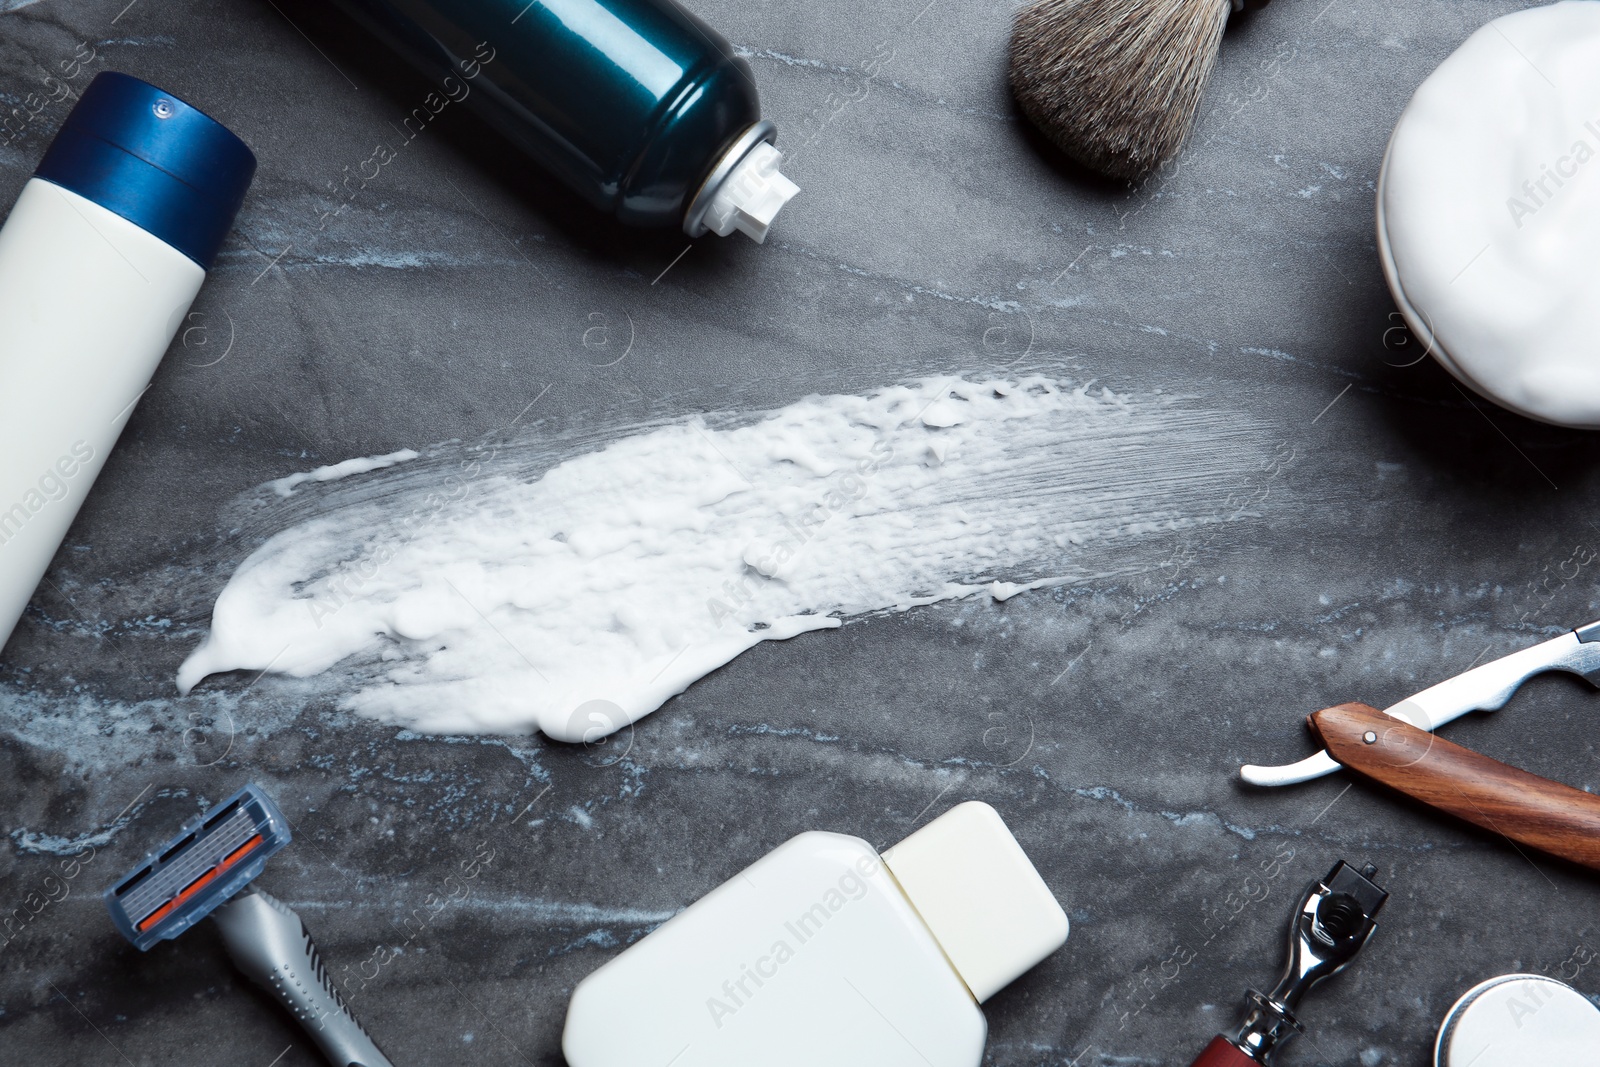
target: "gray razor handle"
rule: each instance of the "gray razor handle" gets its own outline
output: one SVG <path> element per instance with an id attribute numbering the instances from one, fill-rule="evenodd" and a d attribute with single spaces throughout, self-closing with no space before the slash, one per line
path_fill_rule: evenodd
<path id="1" fill-rule="evenodd" d="M 245 890 L 212 913 L 230 957 L 241 972 L 272 995 L 294 1015 L 330 1062 L 338 1067 L 394 1067 L 347 1008 L 327 976 L 313 940 L 296 912 L 265 892 L 254 888 Z"/>

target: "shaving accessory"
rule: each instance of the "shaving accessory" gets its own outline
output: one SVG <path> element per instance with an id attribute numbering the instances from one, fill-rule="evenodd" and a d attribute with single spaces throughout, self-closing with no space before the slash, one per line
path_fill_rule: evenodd
<path id="1" fill-rule="evenodd" d="M 1505 705 L 1526 678 L 1555 669 L 1578 675 L 1593 684 L 1600 685 L 1600 620 L 1480 666 L 1419 692 L 1383 710 L 1383 714 L 1429 732 L 1470 712 L 1495 710 Z M 1325 750 L 1295 763 L 1281 766 L 1244 765 L 1239 772 L 1246 783 L 1261 786 L 1281 786 L 1305 782 L 1338 771 L 1342 765 Z"/>
<path id="2" fill-rule="evenodd" d="M 379 145 L 372 157 L 345 180 L 346 204 L 450 103 L 475 111 L 515 146 L 599 210 L 629 226 L 678 227 L 692 239 L 711 232 L 727 237 L 737 230 L 761 244 L 777 212 L 800 190 L 782 172 L 775 125 L 763 117 L 750 64 L 717 31 L 671 0 L 337 0 L 334 4 L 431 81 L 433 88 L 397 131 L 403 139 Z"/>
<path id="3" fill-rule="evenodd" d="M 1267 0 L 1039 0 L 1018 13 L 1011 38 L 1009 80 L 1021 111 L 1053 142 L 1075 161 L 1112 177 L 1137 181 L 1177 154 L 1192 129 L 1201 95 L 1215 63 L 1229 14 L 1265 6 Z"/>
<path id="4" fill-rule="evenodd" d="M 1476 404 L 1474 393 L 1528 418 L 1580 429 L 1600 430 L 1600 377 L 1592 311 L 1600 291 L 1600 273 L 1593 255 L 1600 219 L 1600 192 L 1589 166 L 1600 143 L 1600 4 L 1569 0 L 1521 6 L 1477 28 L 1416 87 L 1389 137 L 1375 188 L 1378 259 L 1409 338 L 1393 347 L 1397 368 L 1430 356 L 1459 382 L 1460 396 Z"/>
<path id="5" fill-rule="evenodd" d="M 1600 685 L 1600 621 L 1471 670 L 1425 690 L 1385 710 L 1352 702 L 1323 709 L 1308 717 L 1308 725 L 1326 748 L 1299 763 L 1280 767 L 1244 766 L 1240 776 L 1252 785 L 1275 786 L 1305 781 L 1344 767 L 1436 809 L 1519 843 L 1600 871 L 1600 797 L 1507 765 L 1432 734 L 1432 730 L 1472 710 L 1493 710 L 1503 706 L 1526 678 L 1550 670 L 1568 671 Z"/>
<path id="6" fill-rule="evenodd" d="M 1600 797 L 1510 766 L 1395 719 L 1380 710 L 1361 704 L 1344 704 L 1318 711 L 1307 719 L 1335 761 L 1365 777 L 1448 814 L 1513 841 L 1600 871 Z"/>
<path id="7" fill-rule="evenodd" d="M 1600 1044 L 1600 1009 L 1571 987 L 1556 979 L 1533 974 L 1506 974 L 1478 983 L 1458 1000 L 1442 1022 L 1434 1050 L 1433 1067 L 1524 1067 L 1530 1063 L 1544 1067 L 1593 1067 Z"/>
<path id="8" fill-rule="evenodd" d="M 1257 1067 L 1269 1064 L 1281 1044 L 1305 1030 L 1297 1015 L 1301 1001 L 1313 987 L 1343 970 L 1366 944 L 1376 929 L 1375 917 L 1389 895 L 1372 881 L 1377 868 L 1369 863 L 1359 870 L 1340 860 L 1324 879 L 1311 884 L 1296 904 L 1287 932 L 1287 962 L 1279 982 L 1269 993 L 1249 990 L 1245 1020 L 1234 1037 L 1217 1035 L 1190 1067 Z"/>
<path id="9" fill-rule="evenodd" d="M 118 72 L 102 71 L 79 95 L 63 84 L 76 101 L 0 228 L 0 648 L 14 630 L 179 328 L 198 325 L 189 310 L 224 243 L 256 170 L 256 158 L 241 139 L 201 111 L 163 89 Z"/>
<path id="10" fill-rule="evenodd" d="M 988 1026 L 980 1006 L 1062 946 L 1070 933 L 1068 917 L 996 809 L 980 801 L 960 803 L 881 854 L 861 838 L 818 830 L 797 835 L 687 907 L 583 979 L 572 991 L 561 1049 L 569 1067 L 981 1067 Z"/>
<path id="11" fill-rule="evenodd" d="M 269 795 L 251 783 L 192 821 L 103 894 L 115 927 L 141 951 L 180 935 L 209 914 L 221 933 L 224 946 L 238 969 L 282 1004 L 298 1020 L 329 1061 L 339 1067 L 393 1067 L 332 987 L 315 944 L 298 915 L 288 906 L 250 883 L 261 873 L 268 858 L 291 841 L 288 823 Z"/>

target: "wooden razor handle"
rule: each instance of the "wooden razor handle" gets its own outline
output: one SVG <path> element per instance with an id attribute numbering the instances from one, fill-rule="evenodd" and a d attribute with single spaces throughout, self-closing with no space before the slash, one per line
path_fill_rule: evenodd
<path id="1" fill-rule="evenodd" d="M 1507 838 L 1596 870 L 1600 870 L 1600 797 L 1512 767 L 1417 728 L 1366 704 L 1348 703 L 1320 710 L 1307 718 L 1336 762 L 1428 805 Z"/>

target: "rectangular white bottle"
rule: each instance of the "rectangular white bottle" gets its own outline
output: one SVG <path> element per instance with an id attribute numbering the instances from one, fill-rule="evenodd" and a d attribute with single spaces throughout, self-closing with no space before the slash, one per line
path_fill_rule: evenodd
<path id="1" fill-rule="evenodd" d="M 254 174 L 255 159 L 243 142 L 219 124 L 174 96 L 126 75 L 106 71 L 95 78 L 73 109 L 0 230 L 0 644 L 3 648 L 157 365 L 182 323 Z"/>
<path id="2" fill-rule="evenodd" d="M 987 1032 L 980 1003 L 1065 943 L 1068 919 L 992 806 L 970 802 L 957 806 L 880 857 L 868 842 L 838 833 L 811 832 L 791 839 L 692 905 L 590 975 L 574 990 L 565 1025 L 563 1051 L 570 1067 L 820 1067 L 979 1067 Z"/>

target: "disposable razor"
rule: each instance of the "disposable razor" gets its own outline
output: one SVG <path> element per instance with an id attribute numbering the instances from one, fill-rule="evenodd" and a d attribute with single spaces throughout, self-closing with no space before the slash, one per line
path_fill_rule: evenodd
<path id="1" fill-rule="evenodd" d="M 1375 917 L 1389 895 L 1372 881 L 1377 869 L 1369 863 L 1359 871 L 1340 860 L 1324 879 L 1311 884 L 1296 905 L 1288 929 L 1288 957 L 1282 977 L 1271 992 L 1248 991 L 1246 1019 L 1233 1037 L 1217 1035 L 1190 1067 L 1264 1067 L 1285 1041 L 1306 1029 L 1296 1015 L 1302 1000 L 1312 987 L 1342 971 L 1366 944 L 1376 928 Z"/>
<path id="2" fill-rule="evenodd" d="M 1600 797 L 1521 770 L 1433 735 L 1432 730 L 1469 712 L 1501 708 L 1526 678 L 1550 670 L 1570 672 L 1600 686 L 1600 622 L 1595 622 L 1450 678 L 1384 710 L 1349 702 L 1310 714 L 1308 724 L 1325 747 L 1313 757 L 1282 767 L 1243 766 L 1240 774 L 1247 783 L 1265 786 L 1291 785 L 1345 768 L 1439 810 L 1517 842 L 1600 871 Z"/>
<path id="3" fill-rule="evenodd" d="M 193 820 L 130 873 L 105 891 L 104 899 L 116 928 L 142 951 L 181 934 L 209 914 L 216 923 L 229 956 L 242 973 L 280 1002 L 301 1024 L 328 1060 L 337 1067 L 393 1067 L 349 1010 L 329 980 L 311 936 L 296 912 L 264 891 L 249 885 L 262 871 L 268 858 L 292 840 L 289 825 L 273 801 L 252 783 Z"/>

